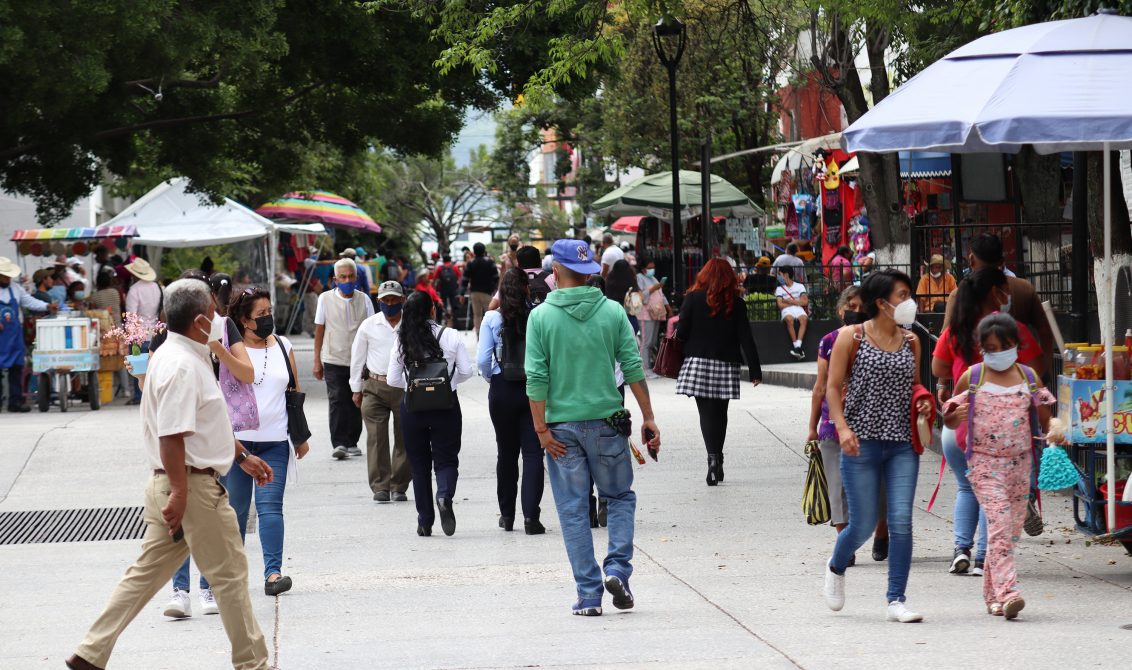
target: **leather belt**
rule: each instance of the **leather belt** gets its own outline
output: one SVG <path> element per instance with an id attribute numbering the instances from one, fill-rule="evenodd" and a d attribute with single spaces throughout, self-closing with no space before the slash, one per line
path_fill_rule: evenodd
<path id="1" fill-rule="evenodd" d="M 215 477 L 220 475 L 212 468 L 199 468 L 190 466 L 186 466 L 187 473 L 207 475 Z M 160 475 L 167 474 L 165 469 L 157 468 L 159 469 L 154 469 L 154 475 Z"/>
<path id="2" fill-rule="evenodd" d="M 381 374 L 375 374 L 370 376 L 371 378 L 386 384 L 388 379 L 387 375 Z"/>

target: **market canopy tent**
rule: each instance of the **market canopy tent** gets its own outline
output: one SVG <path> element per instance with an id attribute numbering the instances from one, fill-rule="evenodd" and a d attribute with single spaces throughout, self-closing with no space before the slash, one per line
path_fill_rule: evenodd
<path id="1" fill-rule="evenodd" d="M 672 220 L 672 185 L 671 172 L 661 172 L 642 177 L 605 195 L 591 205 L 591 211 L 601 215 L 622 216 L 653 216 L 667 220 Z M 711 208 L 713 215 L 737 217 L 755 217 L 763 215 L 763 211 L 737 188 L 723 178 L 713 175 L 710 182 Z M 681 218 L 689 218 L 699 213 L 702 189 L 701 173 L 681 170 L 679 174 L 682 210 Z M 690 208 L 686 203 L 694 203 Z"/>
<path id="2" fill-rule="evenodd" d="M 900 87 L 842 133 L 847 151 L 891 152 L 905 150 L 945 151 L 953 153 L 1015 152 L 1028 143 L 1039 153 L 1050 154 L 1065 151 L 1104 151 L 1104 258 L 1095 267 L 1102 338 L 1107 351 L 1113 351 L 1116 271 L 1111 250 L 1111 150 L 1132 147 L 1132 113 L 1127 92 L 1132 89 L 1132 19 L 1105 12 L 1091 17 L 1031 25 L 982 37 L 942 58 Z M 1106 355 L 1105 393 L 1108 473 L 1115 473 L 1113 359 Z M 1115 525 L 1115 486 L 1108 486 L 1107 513 L 1110 529 Z"/>
<path id="3" fill-rule="evenodd" d="M 351 201 L 330 191 L 316 191 L 288 193 L 257 208 L 256 212 L 265 217 L 278 220 L 297 222 L 317 222 L 329 226 L 351 228 L 379 234 L 382 229 L 367 213 Z"/>

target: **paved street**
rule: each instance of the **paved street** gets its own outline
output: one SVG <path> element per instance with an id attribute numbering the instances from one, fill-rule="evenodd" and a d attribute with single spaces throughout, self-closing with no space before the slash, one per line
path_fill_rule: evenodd
<path id="1" fill-rule="evenodd" d="M 299 359 L 306 376 L 313 448 L 286 500 L 285 572 L 293 577 L 296 588 L 276 601 L 262 595 L 259 535 L 249 535 L 247 544 L 253 601 L 278 667 L 288 670 L 356 668 L 916 668 L 1126 668 L 1132 621 L 1132 560 L 1118 547 L 1088 546 L 1072 526 L 1067 498 L 1048 499 L 1046 534 L 1022 540 L 1020 571 L 1028 606 L 1017 623 L 985 615 L 979 579 L 946 575 L 951 552 L 950 512 L 955 487 L 949 475 L 933 514 L 924 511 L 938 472 L 939 458 L 929 454 L 922 461 L 909 604 L 927 617 L 922 625 L 884 623 L 884 566 L 870 560 L 867 545 L 848 574 L 846 608 L 838 614 L 826 609 L 820 594 L 823 565 L 832 548 L 833 529 L 806 526 L 798 505 L 806 466 L 801 451 L 809 408 L 808 392 L 779 387 L 743 388 L 743 399 L 731 405 L 725 484 L 709 490 L 694 402 L 674 395 L 675 381 L 654 383 L 651 389 L 664 441 L 660 462 L 637 467 L 636 610 L 620 613 L 609 604 L 599 620 L 569 616 L 574 593 L 549 486 L 544 501 L 545 537 L 502 532 L 496 526 L 494 442 L 483 381 L 473 380 L 460 388 L 465 423 L 455 537 L 418 538 L 412 503 L 377 505 L 365 484 L 365 459 L 333 462 L 327 437 L 325 387 L 310 380 L 310 339 L 301 337 Z M 136 409 L 117 403 L 98 412 L 0 414 L 0 511 L 141 505 L 146 472 L 138 442 L 140 427 Z M 138 549 L 139 541 L 0 546 L 4 592 L 0 607 L 0 669 L 61 668 Z M 160 612 L 169 592 L 163 589 L 122 637 L 109 667 L 117 669 L 227 668 L 228 646 L 218 616 L 169 621 Z"/>

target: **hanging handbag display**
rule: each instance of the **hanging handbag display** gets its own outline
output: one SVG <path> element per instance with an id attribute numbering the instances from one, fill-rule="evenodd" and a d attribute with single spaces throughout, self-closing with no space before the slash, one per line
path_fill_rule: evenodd
<path id="1" fill-rule="evenodd" d="M 802 509 L 809 525 L 817 525 L 828 523 L 831 517 L 827 480 L 825 475 L 822 455 L 817 441 L 810 441 L 805 446 L 805 454 L 809 457 L 809 461 L 802 500 Z"/>
<path id="2" fill-rule="evenodd" d="M 288 432 L 291 443 L 296 446 L 301 445 L 309 439 L 312 433 L 309 428 L 304 409 L 305 394 L 296 390 L 296 382 L 287 351 L 280 340 L 280 348 L 287 367 L 289 380 L 287 389 L 285 393 L 285 404 L 287 416 Z"/>
<path id="3" fill-rule="evenodd" d="M 406 379 L 405 408 L 410 411 L 434 411 L 451 409 L 454 405 L 454 395 L 451 384 L 451 372 L 446 359 L 442 356 L 411 364 L 406 361 Z M 436 337 L 438 345 L 445 328 L 442 326 Z"/>
<path id="4" fill-rule="evenodd" d="M 661 339 L 653 369 L 656 374 L 673 379 L 677 379 L 684 361 L 684 342 L 674 336 L 666 336 Z"/>

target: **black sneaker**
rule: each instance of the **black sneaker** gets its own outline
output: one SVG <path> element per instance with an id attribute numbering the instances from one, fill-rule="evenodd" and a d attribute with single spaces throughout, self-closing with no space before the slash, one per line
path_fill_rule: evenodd
<path id="1" fill-rule="evenodd" d="M 795 348 L 793 354 L 798 361 L 804 361 L 806 357 L 806 354 L 803 348 L 799 347 Z"/>
<path id="2" fill-rule="evenodd" d="M 605 578 L 604 585 L 606 589 L 612 596 L 612 603 L 616 608 L 624 610 L 634 608 L 634 598 L 632 593 L 629 588 L 628 579 L 622 577 L 616 573 L 610 573 Z"/>
<path id="3" fill-rule="evenodd" d="M 873 560 L 877 562 L 885 561 L 888 557 L 889 549 L 889 539 L 887 536 L 881 537 L 874 536 L 874 540 L 871 552 Z"/>
<path id="4" fill-rule="evenodd" d="M 607 527 L 608 523 L 608 501 L 603 499 L 598 502 L 597 521 L 598 526 L 603 527 Z"/>
<path id="5" fill-rule="evenodd" d="M 965 547 L 956 547 L 954 550 L 953 559 L 948 571 L 950 574 L 961 575 L 966 575 L 971 564 L 970 553 L 970 549 Z"/>
<path id="6" fill-rule="evenodd" d="M 984 576 L 984 559 L 975 559 L 972 567 L 970 573 L 973 576 L 981 577 Z"/>
<path id="7" fill-rule="evenodd" d="M 405 502 L 408 500 L 406 494 L 403 492 L 392 491 L 390 495 L 393 502 Z"/>
<path id="8" fill-rule="evenodd" d="M 390 503 L 390 495 L 388 491 L 377 491 L 373 497 L 374 501 L 381 503 Z"/>

